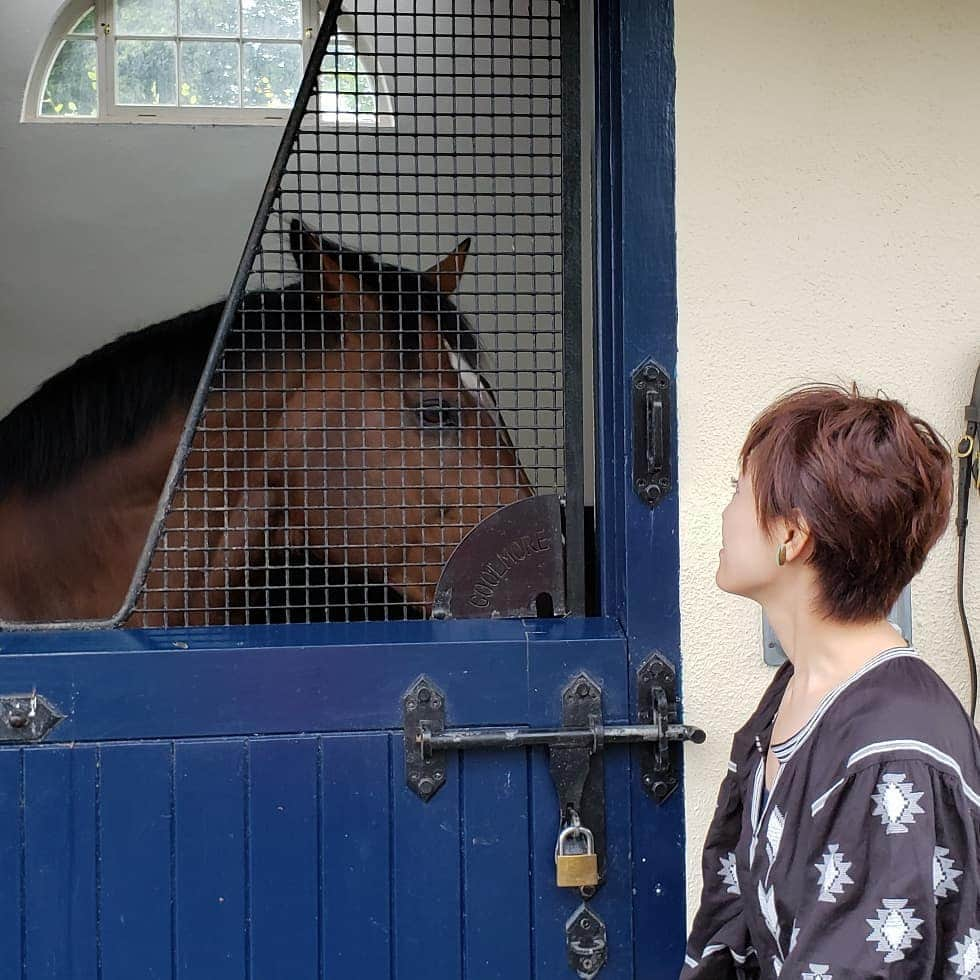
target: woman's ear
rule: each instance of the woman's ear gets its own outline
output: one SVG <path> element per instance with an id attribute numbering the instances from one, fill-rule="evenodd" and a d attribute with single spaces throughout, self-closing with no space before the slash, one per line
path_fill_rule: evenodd
<path id="1" fill-rule="evenodd" d="M 796 511 L 791 519 L 781 519 L 777 526 L 777 543 L 785 546 L 786 562 L 788 563 L 794 560 L 806 560 L 812 554 L 813 546 L 813 541 L 808 523 L 802 514 Z"/>

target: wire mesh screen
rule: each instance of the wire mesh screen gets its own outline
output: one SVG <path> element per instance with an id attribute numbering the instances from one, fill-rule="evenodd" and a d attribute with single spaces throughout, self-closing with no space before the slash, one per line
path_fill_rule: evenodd
<path id="1" fill-rule="evenodd" d="M 538 493 L 564 493 L 566 484 L 565 372 L 578 363 L 567 354 L 563 257 L 569 233 L 568 188 L 563 186 L 563 88 L 568 99 L 568 48 L 577 45 L 577 10 L 556 0 L 435 0 L 411 5 L 349 0 L 329 4 L 212 352 L 207 389 L 201 388 L 157 536 L 148 545 L 146 574 L 128 625 L 190 625 L 427 617 L 441 570 L 461 539 L 495 510 Z"/>

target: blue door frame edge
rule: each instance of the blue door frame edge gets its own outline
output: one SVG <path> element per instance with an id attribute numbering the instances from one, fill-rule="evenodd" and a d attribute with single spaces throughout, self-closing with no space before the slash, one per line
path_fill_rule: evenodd
<path id="1" fill-rule="evenodd" d="M 680 681 L 678 486 L 652 511 L 632 492 L 632 427 L 629 415 L 631 371 L 652 356 L 672 379 L 676 377 L 677 325 L 675 191 L 673 0 L 596 0 L 595 103 L 596 108 L 594 261 L 596 270 L 595 313 L 597 412 L 596 442 L 600 583 L 602 612 L 619 620 L 627 639 L 632 684 L 639 665 L 653 649 L 674 661 Z M 685 933 L 685 844 L 683 794 L 679 792 L 658 809 L 637 788 L 633 777 L 634 969 L 636 978 L 675 977 L 682 963 Z M 672 472 L 677 473 L 676 402 L 672 399 Z"/>

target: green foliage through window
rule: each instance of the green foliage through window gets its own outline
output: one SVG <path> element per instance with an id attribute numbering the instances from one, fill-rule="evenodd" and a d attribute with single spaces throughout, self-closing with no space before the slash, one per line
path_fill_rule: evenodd
<path id="1" fill-rule="evenodd" d="M 113 82 L 115 103 L 121 106 L 190 108 L 287 109 L 293 105 L 303 72 L 303 22 L 301 0 L 161 0 L 109 0 L 107 5 L 114 20 L 104 39 Z M 40 102 L 40 115 L 53 117 L 99 117 L 98 51 L 96 7 L 90 7 L 65 37 L 51 63 Z M 360 61 L 353 36 L 340 33 L 325 54 L 319 82 L 321 112 L 343 119 L 378 115 L 377 82 Z"/>
<path id="2" fill-rule="evenodd" d="M 94 39 L 68 36 L 62 44 L 54 60 L 45 85 L 40 108 L 43 116 L 95 117 L 98 110 L 97 61 L 96 43 Z"/>

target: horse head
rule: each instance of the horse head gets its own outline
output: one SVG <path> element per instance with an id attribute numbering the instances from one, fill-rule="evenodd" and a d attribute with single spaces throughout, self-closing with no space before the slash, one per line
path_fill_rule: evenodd
<path id="1" fill-rule="evenodd" d="M 290 399 L 283 426 L 288 435 L 284 469 L 287 547 L 317 552 L 332 566 L 366 569 L 370 578 L 396 589 L 409 604 L 428 608 L 445 561 L 466 534 L 495 510 L 533 494 L 490 387 L 480 371 L 477 336 L 452 299 L 464 274 L 469 240 L 425 272 L 404 270 L 325 240 L 294 220 L 290 234 L 291 251 L 303 276 L 301 288 L 305 324 L 299 388 Z"/>

